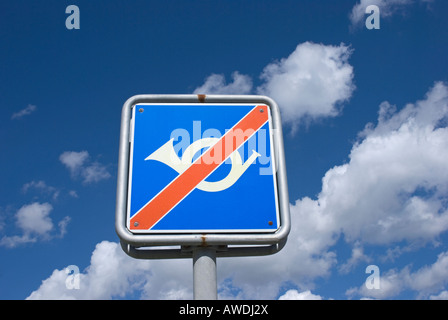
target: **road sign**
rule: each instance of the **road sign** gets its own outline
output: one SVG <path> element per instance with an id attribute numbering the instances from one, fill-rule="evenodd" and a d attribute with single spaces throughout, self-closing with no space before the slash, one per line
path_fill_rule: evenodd
<path id="1" fill-rule="evenodd" d="M 117 200 L 116 229 L 122 241 L 135 245 L 196 244 L 262 244 L 276 243 L 285 238 L 289 230 L 289 213 L 280 120 L 277 107 L 271 99 L 258 96 L 238 96 L 151 95 L 133 97 L 126 102 L 123 108 Z"/>

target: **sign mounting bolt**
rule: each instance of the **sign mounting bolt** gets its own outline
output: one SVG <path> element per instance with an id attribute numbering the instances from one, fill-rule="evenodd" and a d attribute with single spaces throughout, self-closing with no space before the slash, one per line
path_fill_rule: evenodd
<path id="1" fill-rule="evenodd" d="M 138 222 L 134 222 L 134 227 L 138 227 L 139 225 L 139 223 Z"/>

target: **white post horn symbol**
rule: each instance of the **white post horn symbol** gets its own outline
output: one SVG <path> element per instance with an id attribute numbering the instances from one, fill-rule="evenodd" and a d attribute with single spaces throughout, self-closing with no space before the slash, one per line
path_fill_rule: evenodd
<path id="1" fill-rule="evenodd" d="M 215 144 L 220 139 L 216 138 L 205 138 L 195 141 L 186 149 L 181 158 L 179 158 L 174 149 L 173 144 L 174 137 L 158 149 L 148 156 L 145 160 L 153 160 L 161 162 L 169 166 L 180 174 L 181 174 L 192 164 L 194 155 L 203 148 L 209 147 Z M 230 155 L 230 157 L 232 164 L 231 169 L 227 176 L 223 179 L 219 181 L 211 182 L 205 180 L 199 183 L 196 188 L 209 192 L 215 192 L 224 190 L 232 186 L 258 157 L 262 156 L 253 149 L 251 156 L 243 163 L 240 153 L 236 150 Z"/>

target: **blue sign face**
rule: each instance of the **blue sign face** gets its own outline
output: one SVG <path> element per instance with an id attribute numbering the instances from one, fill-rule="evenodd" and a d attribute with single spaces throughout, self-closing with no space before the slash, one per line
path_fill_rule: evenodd
<path id="1" fill-rule="evenodd" d="M 131 142 L 131 152 L 129 178 L 127 228 L 133 233 L 165 233 L 274 232 L 280 227 L 274 157 L 272 153 L 270 110 L 266 105 L 248 104 L 228 104 L 222 105 L 201 103 L 203 104 L 138 104 L 132 109 Z"/>

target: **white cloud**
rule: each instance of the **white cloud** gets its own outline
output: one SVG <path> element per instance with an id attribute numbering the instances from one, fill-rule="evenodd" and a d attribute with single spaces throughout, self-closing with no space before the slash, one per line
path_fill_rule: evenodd
<path id="1" fill-rule="evenodd" d="M 149 263 L 145 261 L 134 261 L 134 269 L 126 259 L 127 258 L 116 249 L 119 247 L 116 243 L 110 243 L 105 241 L 97 245 L 91 257 L 91 263 L 86 272 L 79 274 L 79 289 L 73 289 L 67 288 L 66 283 L 68 275 L 65 269 L 59 270 L 54 270 L 50 277 L 44 280 L 39 288 L 30 294 L 27 299 L 96 299 L 110 299 L 115 296 L 122 296 L 130 291 L 132 286 L 129 282 L 132 280 L 138 283 L 137 278 L 132 278 L 132 274 L 144 276 L 144 269 L 148 269 Z"/>
<path id="2" fill-rule="evenodd" d="M 352 254 L 349 260 L 345 263 L 339 266 L 339 272 L 343 274 L 346 274 L 353 270 L 360 262 L 370 262 L 371 260 L 368 256 L 364 254 L 364 250 L 359 241 L 354 244 L 354 245 L 352 249 Z"/>
<path id="3" fill-rule="evenodd" d="M 257 90 L 259 94 L 264 94 L 269 96 L 277 102 L 282 112 L 283 120 L 288 123 L 296 124 L 305 117 L 313 119 L 339 115 L 341 103 L 345 102 L 350 98 L 355 87 L 353 83 L 353 67 L 347 62 L 352 50 L 346 45 L 333 46 L 306 42 L 298 45 L 294 52 L 287 57 L 277 62 L 272 63 L 265 67 L 261 76 L 264 82 Z"/>
<path id="4" fill-rule="evenodd" d="M 53 208 L 51 204 L 47 203 L 40 204 L 36 202 L 29 205 L 25 205 L 20 208 L 16 214 L 17 224 L 24 232 L 26 234 L 36 234 L 42 236 L 47 235 L 53 228 L 53 224 L 49 214 Z"/>
<path id="5" fill-rule="evenodd" d="M 103 241 L 97 245 L 92 254 L 90 264 L 79 276 L 79 290 L 68 290 L 66 284 L 67 274 L 64 269 L 60 270 L 54 270 L 50 277 L 44 280 L 39 288 L 30 294 L 27 299 L 112 299 L 122 297 L 128 294 L 135 294 L 138 299 L 192 299 L 192 266 L 191 259 L 160 260 L 138 260 L 128 257 L 117 243 Z M 262 261 L 266 260 L 272 262 L 272 258 L 261 257 L 255 258 L 220 259 L 218 265 L 218 278 L 224 280 L 219 280 L 219 299 L 274 299 L 277 295 L 284 275 L 276 273 L 283 268 L 277 269 L 274 264 Z M 282 298 L 290 298 L 313 299 L 320 297 L 309 292 L 297 293 L 291 292 Z M 282 270 L 291 269 L 292 265 L 288 265 Z M 236 278 L 231 281 L 227 281 L 228 277 Z M 241 293 L 235 294 L 234 289 Z M 241 273 L 236 274 L 239 269 Z M 233 284 L 239 285 L 235 288 Z M 279 261 L 280 266 L 283 261 Z"/>
<path id="6" fill-rule="evenodd" d="M 43 180 L 36 181 L 32 181 L 27 183 L 23 185 L 22 190 L 25 194 L 26 193 L 33 189 L 36 190 L 40 191 L 42 193 L 50 195 L 55 201 L 58 197 L 60 193 L 58 189 L 52 186 L 47 185 Z"/>
<path id="7" fill-rule="evenodd" d="M 285 294 L 279 297 L 279 300 L 322 300 L 322 297 L 318 295 L 312 294 L 310 290 L 309 290 L 302 292 L 298 292 L 297 290 L 291 289 L 293 290 L 288 290 Z"/>
<path id="8" fill-rule="evenodd" d="M 308 121 L 323 117 L 333 117 L 339 114 L 343 103 L 349 100 L 355 88 L 353 81 L 353 67 L 347 62 L 352 52 L 351 48 L 343 44 L 335 46 L 306 42 L 298 45 L 294 51 L 288 57 L 269 64 L 263 70 L 260 76 L 262 83 L 256 89 L 252 90 L 252 80 L 249 76 L 234 72 L 232 76 L 233 81 L 227 85 L 223 75 L 213 74 L 206 79 L 204 84 L 194 90 L 194 93 L 213 94 L 250 94 L 253 90 L 258 94 L 270 96 L 277 102 L 282 113 L 282 118 L 284 122 L 292 125 L 293 129 L 304 119 Z"/>
<path id="9" fill-rule="evenodd" d="M 406 106 L 399 111 L 386 102 L 381 104 L 377 126 L 369 124 L 360 135 L 360 139 L 352 148 L 348 163 L 334 167 L 327 171 L 322 180 L 322 189 L 315 200 L 305 197 L 297 201 L 291 208 L 292 219 L 298 222 L 295 238 L 299 238 L 296 249 L 310 248 L 310 256 L 323 255 L 335 244 L 340 234 L 344 234 L 344 239 L 355 247 L 352 257 L 338 268 L 342 273 L 350 270 L 352 264 L 370 259 L 361 251 L 364 244 L 383 245 L 390 245 L 404 242 L 410 245 L 403 249 L 395 247 L 394 255 L 407 251 L 416 243 L 437 242 L 438 236 L 448 229 L 448 211 L 446 205 L 448 201 L 448 168 L 445 163 L 448 156 L 448 88 L 445 84 L 438 82 L 430 89 L 424 100 Z M 410 273 L 405 270 L 400 272 L 392 271 L 382 276 L 382 289 L 375 297 L 380 298 L 396 295 L 405 287 L 418 291 L 424 290 L 424 285 L 418 286 L 418 278 L 424 279 L 423 274 L 415 274 L 413 286 L 400 280 Z M 328 269 L 333 264 L 325 264 Z"/>
<path id="10" fill-rule="evenodd" d="M 14 248 L 20 245 L 28 243 L 33 243 L 37 241 L 37 238 L 33 237 L 29 237 L 31 236 L 27 234 L 25 234 L 21 236 L 16 235 L 14 236 L 4 236 L 0 241 L 0 246 L 2 246 L 8 248 Z"/>
<path id="11" fill-rule="evenodd" d="M 36 202 L 22 206 L 15 215 L 16 223 L 17 227 L 21 230 L 22 235 L 4 236 L 0 241 L 0 246 L 12 248 L 22 244 L 35 242 L 39 240 L 48 240 L 54 237 L 52 233 L 54 230 L 54 225 L 52 220 L 50 217 L 50 213 L 53 209 L 52 205 L 48 203 L 43 203 Z M 65 217 L 58 225 L 60 229 L 60 235 L 57 237 L 62 237 L 65 233 L 66 228 L 69 221 L 69 217 Z"/>
<path id="12" fill-rule="evenodd" d="M 383 18 L 389 17 L 395 14 L 401 10 L 406 6 L 408 6 L 416 2 L 427 3 L 432 2 L 432 0 L 360 0 L 352 9 L 350 15 L 350 19 L 353 26 L 359 25 L 364 22 L 368 15 L 364 12 L 369 5 L 376 5 L 380 10 L 380 17 Z"/>
<path id="13" fill-rule="evenodd" d="M 103 241 L 97 245 L 92 254 L 90 264 L 85 271 L 79 274 L 79 289 L 70 289 L 66 288 L 67 275 L 66 270 L 54 270 L 50 277 L 44 280 L 39 288 L 30 294 L 27 299 L 109 299 L 122 297 L 127 294 L 140 292 L 140 298 L 147 299 L 192 299 L 191 278 L 192 270 L 190 261 L 184 260 L 166 261 L 138 260 L 128 257 L 122 250 L 119 244 L 107 241 Z"/>
<path id="14" fill-rule="evenodd" d="M 322 181 L 322 190 L 315 201 L 307 198 L 297 201 L 293 209 L 301 216 L 313 215 L 318 223 L 324 223 L 331 226 L 325 232 L 334 233 L 343 232 L 347 241 L 360 241 L 373 244 L 388 244 L 404 240 L 409 241 L 431 241 L 448 229 L 448 211 L 446 207 L 448 184 L 448 168 L 445 161 L 448 157 L 448 128 L 446 128 L 448 112 L 448 89 L 443 83 L 437 83 L 428 93 L 426 99 L 413 104 L 408 105 L 399 112 L 394 112 L 388 103 L 382 103 L 376 128 L 369 124 L 362 133 L 362 140 L 355 144 L 350 154 L 350 162 L 327 171 Z"/>
<path id="15" fill-rule="evenodd" d="M 71 219 L 69 216 L 65 216 L 58 224 L 59 230 L 59 236 L 57 237 L 61 238 L 65 235 L 67 231 L 67 227 Z"/>
<path id="16" fill-rule="evenodd" d="M 78 174 L 78 173 L 89 156 L 88 152 L 86 151 L 77 152 L 71 151 L 67 151 L 63 153 L 62 153 L 59 158 L 62 163 L 69 169 L 72 175 L 74 175 Z"/>
<path id="17" fill-rule="evenodd" d="M 236 71 L 232 73 L 232 83 L 226 84 L 224 75 L 218 74 L 213 74 L 207 77 L 204 84 L 194 90 L 195 95 L 196 94 L 249 94 L 252 89 L 252 81 L 249 76 L 240 74 L 240 73 Z"/>
<path id="18" fill-rule="evenodd" d="M 17 112 L 12 114 L 11 119 L 19 119 L 23 117 L 32 113 L 37 110 L 37 107 L 34 105 L 29 104 L 27 107 Z"/>
<path id="19" fill-rule="evenodd" d="M 84 183 L 89 183 L 98 182 L 110 178 L 111 176 L 106 167 L 98 162 L 89 162 L 89 153 L 86 151 L 77 152 L 73 151 L 66 151 L 60 155 L 59 159 L 70 171 L 72 178 L 82 177 Z"/>
<path id="20" fill-rule="evenodd" d="M 448 252 L 444 252 L 439 254 L 435 263 L 429 266 L 425 266 L 410 275 L 408 283 L 409 287 L 423 294 L 427 292 L 437 292 L 445 286 L 448 282 Z"/>
<path id="21" fill-rule="evenodd" d="M 428 298 L 431 300 L 448 300 L 448 291 L 445 290 L 436 295 L 432 295 Z"/>
<path id="22" fill-rule="evenodd" d="M 439 254 L 436 261 L 431 265 L 424 266 L 414 272 L 411 271 L 411 266 L 406 266 L 400 271 L 393 269 L 380 274 L 380 282 L 379 289 L 369 289 L 364 285 L 357 288 L 352 288 L 347 291 L 348 296 L 353 296 L 358 295 L 371 298 L 382 299 L 390 298 L 395 296 L 406 290 L 418 291 L 418 298 L 425 298 L 436 299 L 438 297 L 430 294 L 438 292 L 441 299 L 446 295 L 444 292 L 439 293 L 442 288 L 448 283 L 448 252 L 444 252 Z"/>
<path id="23" fill-rule="evenodd" d="M 92 164 L 83 168 L 82 175 L 85 183 L 99 182 L 99 181 L 107 179 L 111 177 L 110 173 L 108 172 L 106 167 L 103 165 L 97 162 L 93 162 Z"/>

